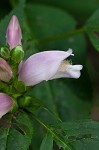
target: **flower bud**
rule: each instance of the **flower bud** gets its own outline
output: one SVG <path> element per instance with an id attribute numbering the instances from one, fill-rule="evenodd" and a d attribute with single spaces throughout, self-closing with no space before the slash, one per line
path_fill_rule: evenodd
<path id="1" fill-rule="evenodd" d="M 11 58 L 10 57 L 10 52 L 8 48 L 9 47 L 2 47 L 0 50 L 0 54 L 2 58 L 7 59 Z"/>
<path id="2" fill-rule="evenodd" d="M 18 105 L 16 99 L 13 98 L 13 105 L 10 111 L 10 113 L 16 112 L 18 109 Z"/>
<path id="3" fill-rule="evenodd" d="M 24 96 L 18 99 L 18 103 L 19 107 L 20 107 L 24 108 L 30 104 L 31 98 L 30 96 Z"/>
<path id="4" fill-rule="evenodd" d="M 16 47 L 16 46 L 21 45 L 21 40 L 22 38 L 21 29 L 17 18 L 14 14 L 11 19 L 7 28 L 6 35 L 6 41 L 9 45 L 10 46 L 10 50 L 11 50 Z"/>
<path id="5" fill-rule="evenodd" d="M 12 60 L 16 63 L 18 63 L 22 60 L 24 56 L 24 52 L 22 48 L 22 46 L 18 46 L 16 47 L 12 50 L 10 54 L 11 57 L 11 61 Z"/>
<path id="6" fill-rule="evenodd" d="M 17 91 L 20 92 L 25 92 L 27 88 L 25 84 L 21 81 L 18 81 L 17 78 L 14 82 L 14 86 Z"/>
<path id="7" fill-rule="evenodd" d="M 0 57 L 0 80 L 7 82 L 11 79 L 12 75 L 12 71 L 10 66 L 9 65 L 4 59 Z"/>

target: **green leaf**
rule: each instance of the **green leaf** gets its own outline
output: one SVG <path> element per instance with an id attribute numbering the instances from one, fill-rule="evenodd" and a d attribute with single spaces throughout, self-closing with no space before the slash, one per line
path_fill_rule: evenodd
<path id="1" fill-rule="evenodd" d="M 56 127 L 58 127 L 64 131 L 65 133 L 65 137 L 69 139 L 70 139 L 70 136 L 75 136 L 75 141 L 76 139 L 76 137 L 82 135 L 82 137 L 83 139 L 85 134 L 85 138 L 87 138 L 87 134 L 91 134 L 90 135 L 89 139 L 95 139 L 99 140 L 99 132 L 97 132 L 99 129 L 99 123 L 90 119 L 82 119 L 84 120 L 80 120 L 68 122 L 63 122 L 56 125 Z"/>
<path id="2" fill-rule="evenodd" d="M 26 110 L 32 113 L 41 108 L 45 107 L 43 103 L 38 100 L 37 98 L 33 97 L 31 97 L 30 104 L 24 108 L 26 109 Z"/>
<path id="3" fill-rule="evenodd" d="M 36 98 L 32 96 L 31 99 L 30 104 L 26 107 L 25 108 L 26 110 L 32 113 L 33 113 L 39 109 L 41 108 L 41 112 L 42 110 L 43 109 L 50 113 L 57 121 L 60 121 L 60 119 L 55 111 L 54 113 L 54 110 L 53 110 L 42 101 L 37 99 L 38 98 Z"/>
<path id="4" fill-rule="evenodd" d="M 77 20 L 81 22 L 85 22 L 86 19 L 97 9 L 98 9 L 99 1 L 89 0 L 86 1 L 86 0 L 81 1 L 77 0 L 73 1 L 73 0 L 68 1 L 70 0 L 57 0 L 57 4 L 56 1 L 50 0 L 51 1 L 47 0 L 33 0 L 35 1 L 29 0 L 30 2 L 35 3 L 41 4 L 44 5 L 50 5 L 55 7 L 60 8 L 68 12 L 74 16 Z"/>
<path id="5" fill-rule="evenodd" d="M 27 5 L 26 10 L 26 14 L 28 21 L 28 23 L 32 31 L 33 33 L 34 31 L 34 37 L 36 37 L 38 39 L 47 38 L 53 36 L 57 34 L 60 34 L 70 30 L 73 29 L 74 24 L 75 26 L 75 21 L 70 15 L 63 11 L 59 9 L 53 7 L 40 5 L 33 5 L 29 4 L 31 5 Z M 59 19 L 61 18 L 62 22 L 60 21 L 59 23 Z"/>
<path id="6" fill-rule="evenodd" d="M 32 114 L 30 114 L 33 119 L 34 119 L 41 125 L 52 135 L 54 139 L 58 144 L 59 146 L 64 148 L 64 150 L 73 150 L 71 148 L 66 141 L 62 135 L 58 133 L 54 130 L 53 130 L 52 126 L 45 125 L 47 124 L 45 123 L 35 115 L 31 113 Z"/>
<path id="7" fill-rule="evenodd" d="M 36 97 L 36 99 L 34 98 L 32 102 L 31 100 L 31 104 L 27 109 L 32 112 L 33 112 L 36 107 L 34 106 L 40 106 L 36 108 L 44 108 L 42 109 L 37 112 L 39 116 L 40 114 L 43 118 L 44 119 L 49 122 L 52 120 L 54 121 L 57 120 L 55 121 L 60 121 L 60 118 L 59 118 L 55 103 L 54 102 L 54 98 L 53 93 L 50 87 L 50 84 L 47 82 L 43 82 L 41 83 L 34 88 L 28 93 L 27 94 L 32 97 Z M 31 107 L 32 106 L 34 107 Z M 48 111 L 45 111 L 46 110 Z M 45 116 L 47 117 L 44 117 Z"/>
<path id="8" fill-rule="evenodd" d="M 90 91 L 91 90 L 89 86 L 89 90 L 85 88 L 85 85 L 83 80 L 79 79 L 78 80 L 72 79 L 58 79 L 58 81 L 56 80 L 52 81 L 51 87 L 53 91 L 54 99 L 56 103 L 57 108 L 59 115 L 60 117 L 61 115 L 61 119 L 65 121 L 79 119 L 85 118 L 89 118 L 90 106 L 91 106 L 90 103 L 91 96 Z"/>
<path id="9" fill-rule="evenodd" d="M 31 142 L 32 135 L 33 133 L 33 126 L 28 116 L 25 112 L 19 112 L 14 121 L 12 117 L 12 121 L 11 119 L 10 123 L 7 124 L 10 125 L 6 128 L 2 127 L 0 129 L 0 150 L 27 150 Z M 9 123 L 9 120 L 8 121 Z"/>
<path id="10" fill-rule="evenodd" d="M 63 135 L 58 133 L 54 131 L 54 134 L 57 136 L 54 136 L 54 140 L 58 146 L 60 150 L 62 147 L 63 149 L 64 150 L 72 150 L 72 148 L 65 139 Z"/>
<path id="11" fill-rule="evenodd" d="M 2 45 L 4 45 L 6 41 L 5 42 L 6 31 L 8 24 L 12 16 L 12 15 L 16 15 L 17 16 L 21 26 L 22 26 L 23 18 L 24 14 L 24 10 L 25 0 L 20 0 L 20 3 L 11 11 L 9 15 L 8 15 L 1 21 L 0 26 L 0 45 L 4 46 Z"/>
<path id="12" fill-rule="evenodd" d="M 70 122 L 66 122 L 60 123 L 55 126 L 60 131 L 61 129 L 61 133 L 63 133 L 65 137 L 66 140 L 70 143 L 73 148 L 79 150 L 79 149 L 81 150 L 86 149 L 84 150 L 89 150 L 90 147 L 90 150 L 97 150 L 97 149 L 99 145 L 99 123 L 89 119 L 89 120 L 87 119 L 85 120 L 81 120 Z"/>
<path id="13" fill-rule="evenodd" d="M 44 138 L 41 144 L 40 149 L 41 150 L 53 150 L 53 139 L 52 134 L 48 133 L 47 133 Z"/>
<path id="14" fill-rule="evenodd" d="M 99 50 L 99 8 L 98 11 L 97 9 L 91 17 L 90 17 L 86 23 L 85 27 L 86 29 L 86 31 L 93 45 L 96 49 L 98 52 Z"/>

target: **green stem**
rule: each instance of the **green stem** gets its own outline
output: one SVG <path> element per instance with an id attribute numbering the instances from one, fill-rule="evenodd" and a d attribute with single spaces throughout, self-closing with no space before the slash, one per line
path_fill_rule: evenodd
<path id="1" fill-rule="evenodd" d="M 44 44 L 50 42 L 60 39 L 62 39 L 62 38 L 71 36 L 81 33 L 85 32 L 85 28 L 79 28 L 81 29 L 77 29 L 67 32 L 66 32 L 62 34 L 61 34 L 51 37 L 41 40 L 39 40 L 40 45 L 41 44 Z"/>
<path id="2" fill-rule="evenodd" d="M 41 120 L 35 115 L 31 113 L 30 113 L 33 119 L 34 119 L 40 124 L 49 132 L 53 135 L 53 137 L 62 143 L 67 150 L 71 150 L 70 146 L 69 148 L 65 141 L 58 136 L 57 133 L 56 133 L 50 128 Z"/>

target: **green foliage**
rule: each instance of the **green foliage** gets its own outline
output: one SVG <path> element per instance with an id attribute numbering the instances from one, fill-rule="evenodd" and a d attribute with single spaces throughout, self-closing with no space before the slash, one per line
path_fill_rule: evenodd
<path id="1" fill-rule="evenodd" d="M 77 120 L 79 121 L 69 122 L 63 122 L 57 125 L 56 126 L 58 131 L 59 129 L 59 132 L 63 132 L 66 140 L 70 143 L 71 146 L 74 150 L 76 148 L 78 150 L 80 149 L 81 150 L 86 147 L 86 150 L 89 150 L 90 147 L 90 150 L 97 149 L 99 145 L 99 131 L 98 133 L 99 128 L 99 124 L 97 122 L 90 120 Z"/>
<path id="2" fill-rule="evenodd" d="M 83 56 L 84 58 L 85 54 L 85 42 L 84 38 L 82 34 L 74 35 L 70 32 L 75 29 L 76 23 L 75 19 L 70 15 L 64 11 L 60 9 L 48 6 L 36 5 L 32 5 L 28 4 L 26 8 L 26 12 L 27 22 L 30 29 L 30 33 L 35 42 L 35 40 L 37 40 L 39 45 L 38 45 L 40 50 L 57 49 L 63 49 L 67 50 L 69 47 L 74 49 L 75 56 L 76 55 Z M 78 57 L 75 58 L 78 58 L 79 60 L 83 60 Z M 80 54 L 79 52 L 80 50 Z M 68 33 L 69 32 L 71 33 Z M 77 63 L 77 60 L 76 61 Z"/>
<path id="3" fill-rule="evenodd" d="M 56 119 L 57 121 L 61 121 L 58 115 L 58 114 L 55 109 L 56 109 L 54 105 L 53 107 L 54 108 L 50 107 L 55 104 L 53 102 L 52 100 L 50 103 L 45 103 L 45 102 L 38 99 L 32 96 L 32 94 L 28 93 L 31 97 L 30 104 L 26 107 L 25 108 L 26 110 L 32 113 L 33 113 L 38 110 L 40 110 L 38 111 L 38 115 L 40 113 L 39 111 L 44 111 L 45 114 L 46 112 L 46 115 L 51 115 L 51 118 L 53 115 L 54 119 Z M 49 96 L 51 96 L 50 93 Z M 48 96 L 48 93 L 47 94 Z"/>
<path id="4" fill-rule="evenodd" d="M 4 123 L 0 129 L 0 150 L 27 150 L 31 142 L 31 140 L 33 133 L 33 126 L 28 116 L 25 112 L 19 112 L 17 116 L 16 116 L 10 120 L 7 121 L 7 124 L 5 121 Z M 6 128 L 4 127 L 6 124 Z M 3 122 L 2 119 L 1 121 Z M 9 117 L 11 117 L 10 115 Z M 11 116 L 13 117 L 15 116 L 13 116 Z"/>
<path id="5" fill-rule="evenodd" d="M 32 32 L 34 32 L 34 37 L 36 37 L 38 39 L 46 38 L 57 35 L 58 34 L 60 34 L 73 29 L 74 24 L 75 26 L 75 20 L 71 17 L 72 16 L 68 14 L 64 11 L 60 9 L 48 6 L 38 5 L 33 5 L 29 4 L 26 8 L 26 13 L 28 21 L 28 23 L 30 26 L 31 29 L 32 27 Z M 60 17 L 61 19 L 59 23 L 59 21 Z M 51 20 L 48 19 L 51 18 Z M 34 15 L 29 15 L 32 14 Z M 62 19 L 62 23 L 61 21 Z M 38 29 L 38 33 L 37 31 Z"/>
<path id="6" fill-rule="evenodd" d="M 12 15 L 17 15 L 23 32 L 23 39 L 22 37 L 23 48 L 25 52 L 25 56 L 24 60 L 34 53 L 45 50 L 51 50 L 55 49 L 62 50 L 68 50 L 68 48 L 72 48 L 75 56 L 69 58 L 72 59 L 73 64 L 82 64 L 83 66 L 82 74 L 80 79 L 60 79 L 52 81 L 45 82 L 45 81 L 34 87 L 26 88 L 25 84 L 20 81 L 14 80 L 13 86 L 11 85 L 12 81 L 10 82 L 5 91 L 13 96 L 18 104 L 19 110 L 18 110 L 12 114 L 9 114 L 0 120 L 0 150 L 39 150 L 37 149 L 44 150 L 56 150 L 57 145 L 60 149 L 62 148 L 65 150 L 98 150 L 99 144 L 99 124 L 96 122 L 89 119 L 91 110 L 92 103 L 92 88 L 94 88 L 90 80 L 91 74 L 88 74 L 88 69 L 86 63 L 88 55 L 87 54 L 88 46 L 89 46 L 84 34 L 86 32 L 91 42 L 98 52 L 99 50 L 99 9 L 87 20 L 89 16 L 98 6 L 99 2 L 97 0 L 97 3 L 92 0 L 84 1 L 82 2 L 78 0 L 74 1 L 70 0 L 68 1 L 64 0 L 60 1 L 61 0 L 54 1 L 50 0 L 38 0 L 30 1 L 20 0 L 17 6 L 16 6 L 17 0 L 11 1 L 8 3 L 15 7 L 0 23 L 0 46 L 4 46 L 6 42 L 5 40 L 6 30 L 7 26 Z M 0 83 L 1 87 L 1 92 L 5 92 L 4 91 L 6 84 L 1 82 Z M 2 48 L 0 56 L 7 59 L 5 55 L 5 52 Z M 86 24 L 79 28 L 85 20 Z M 15 76 L 19 73 L 15 72 Z M 13 69 L 13 64 L 12 67 L 13 71 L 16 67 Z M 34 126 L 34 132 L 32 131 Z"/>
<path id="7" fill-rule="evenodd" d="M 60 134 L 55 131 L 54 131 L 52 127 L 47 125 L 41 120 L 36 116 L 34 114 L 32 115 L 31 113 L 32 118 L 33 118 L 39 123 L 50 133 L 51 133 L 54 139 L 59 146 L 60 147 L 62 147 L 66 150 L 71 150 L 71 149 L 68 145 L 66 141 L 63 136 L 63 135 Z M 51 140 L 50 138 L 49 142 Z M 44 140 L 45 140 L 45 139 L 44 138 Z M 42 147 L 42 144 L 41 145 Z"/>
<path id="8" fill-rule="evenodd" d="M 45 149 L 49 150 L 53 150 L 53 139 L 52 134 L 48 133 L 47 133 L 44 138 L 41 145 L 40 150 L 47 150 Z"/>
<path id="9" fill-rule="evenodd" d="M 99 50 L 99 9 L 97 10 L 96 11 L 88 20 L 85 26 L 86 30 L 87 33 L 93 45 L 96 49 L 98 52 Z"/>
<path id="10" fill-rule="evenodd" d="M 80 1 L 78 0 L 72 1 L 74 0 L 61 0 L 61 1 L 59 0 L 55 1 L 57 0 L 52 1 L 54 0 L 33 0 L 35 1 L 29 0 L 30 1 L 37 4 L 37 3 L 40 4 L 46 5 L 50 6 L 50 5 L 55 7 L 60 8 L 66 11 L 67 13 L 67 11 L 71 14 L 76 18 L 77 18 L 78 21 L 83 22 L 88 19 L 88 18 L 92 13 L 94 11 L 97 9 L 98 9 L 99 3 L 99 1 L 97 0 L 98 1 L 90 0 L 85 1 L 87 0 Z"/>

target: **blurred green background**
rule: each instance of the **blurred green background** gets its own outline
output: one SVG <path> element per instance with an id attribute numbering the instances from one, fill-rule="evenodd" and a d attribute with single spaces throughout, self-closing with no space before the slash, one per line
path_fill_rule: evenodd
<path id="1" fill-rule="evenodd" d="M 52 6 L 63 9 L 64 10 L 74 16 L 78 21 L 82 23 L 86 21 L 95 10 L 99 8 L 99 0 L 80 0 L 82 1 L 76 0 L 53 0 L 55 1 L 51 0 L 28 0 L 25 2 L 35 4 L 43 4 L 41 5 L 45 4 L 44 5 Z M 18 0 L 3 0 L 0 5 L 0 10 L 1 10 L 0 14 L 1 18 L 5 16 L 6 14 L 10 12 L 11 8 L 17 4 L 18 2 Z"/>

